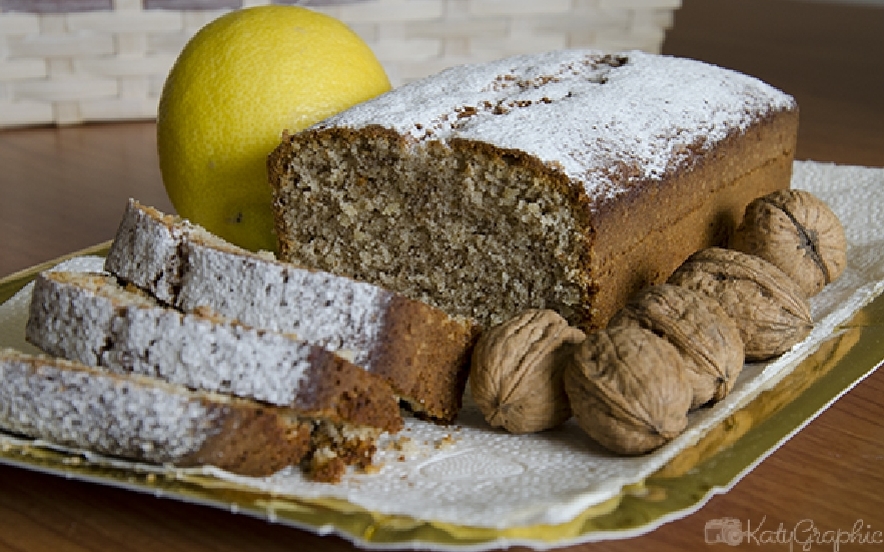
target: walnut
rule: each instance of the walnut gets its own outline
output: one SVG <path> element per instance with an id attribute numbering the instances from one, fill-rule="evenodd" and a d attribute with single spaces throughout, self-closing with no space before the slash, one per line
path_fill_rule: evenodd
<path id="1" fill-rule="evenodd" d="M 721 400 L 730 392 L 744 364 L 743 342 L 737 325 L 717 302 L 705 295 L 688 288 L 667 284 L 649 286 L 633 296 L 621 310 L 616 313 L 607 327 L 624 326 L 643 327 L 666 339 L 675 346 L 683 358 L 687 378 L 693 390 L 692 408 L 696 408 L 709 402 Z"/>
<path id="2" fill-rule="evenodd" d="M 686 378 L 681 356 L 672 344 L 647 329 L 632 327 L 614 327 L 588 334 L 573 356 L 564 373 L 564 384 L 577 423 L 588 435 L 608 449 L 619 454 L 634 455 L 646 453 L 666 443 L 681 433 L 687 425 L 687 415 L 693 395 L 691 387 Z"/>
<path id="3" fill-rule="evenodd" d="M 846 267 L 846 253 L 847 245 L 844 230 L 838 218 L 824 202 L 809 192 L 789 189 L 777 191 L 754 200 L 747 206 L 743 220 L 732 236 L 731 248 L 761 257 L 774 264 L 795 280 L 808 297 L 818 294 L 825 285 L 837 279 Z"/>
<path id="4" fill-rule="evenodd" d="M 668 283 L 685 287 L 701 292 L 716 300 L 737 324 L 743 341 L 746 360 L 753 361 L 766 360 L 781 354 L 805 338 L 812 328 L 812 320 L 807 299 L 797 284 L 777 267 L 762 258 L 737 251 L 713 247 L 699 251 L 692 255 L 669 277 Z"/>
<path id="5" fill-rule="evenodd" d="M 488 422 L 495 427 L 501 427 L 513 433 L 524 433 L 540 431 L 557 426 L 571 417 L 571 412 L 561 379 L 566 358 L 573 352 L 573 346 L 585 339 L 585 334 L 579 329 L 569 326 L 566 320 L 554 311 L 532 309 L 488 330 L 479 338 L 473 353 L 469 382 L 472 396 Z"/>

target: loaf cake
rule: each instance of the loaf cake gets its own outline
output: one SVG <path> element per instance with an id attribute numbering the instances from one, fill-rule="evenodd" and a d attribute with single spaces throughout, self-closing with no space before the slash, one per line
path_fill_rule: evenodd
<path id="1" fill-rule="evenodd" d="M 99 366 L 119 375 L 136 374 L 153 377 L 195 390 L 226 394 L 289 409 L 295 416 L 312 424 L 309 473 L 319 480 L 337 480 L 345 465 L 368 466 L 375 448 L 375 439 L 383 432 L 397 432 L 403 423 L 392 389 L 381 378 L 316 345 L 311 345 L 286 334 L 253 328 L 210 313 L 185 314 L 159 304 L 155 299 L 135 289 L 121 287 L 113 277 L 102 274 L 59 272 L 45 272 L 35 280 L 26 333 L 27 340 L 49 354 L 91 366 Z"/>
<path id="2" fill-rule="evenodd" d="M 252 476 L 266 476 L 291 465 L 297 466 L 310 450 L 312 423 L 301 418 L 291 410 L 213 393 L 197 392 L 150 377 L 122 376 L 78 363 L 45 356 L 29 355 L 10 349 L 0 350 L 0 429 L 70 447 L 157 464 L 172 464 L 183 467 L 211 464 L 234 473 Z"/>
<path id="3" fill-rule="evenodd" d="M 435 308 L 366 283 L 277 261 L 271 256 L 253 253 L 239 248 L 182 219 L 168 215 L 130 200 L 105 263 L 106 271 L 187 313 L 206 309 L 249 326 L 297 335 L 299 339 L 335 352 L 388 382 L 397 396 L 419 416 L 446 423 L 453 421 L 459 410 L 477 327 L 469 318 L 449 316 Z"/>
<path id="4" fill-rule="evenodd" d="M 283 139 L 267 159 L 281 259 L 374 283 L 460 316 L 472 317 L 487 328 L 527 308 L 552 308 L 572 323 L 589 329 L 599 327 L 639 288 L 663 281 L 692 251 L 726 242 L 749 200 L 789 185 L 799 112 L 793 98 L 754 78 L 692 60 L 634 52 L 611 54 L 573 50 L 515 57 L 485 64 L 457 67 L 386 93 Z"/>

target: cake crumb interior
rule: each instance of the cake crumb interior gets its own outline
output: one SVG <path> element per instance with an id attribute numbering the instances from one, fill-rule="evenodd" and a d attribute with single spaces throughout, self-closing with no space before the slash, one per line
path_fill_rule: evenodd
<path id="1" fill-rule="evenodd" d="M 579 243 L 585 237 L 575 231 L 574 214 L 565 192 L 552 190 L 548 181 L 519 162 L 516 156 L 491 156 L 467 147 L 453 147 L 436 142 L 410 143 L 379 134 L 350 135 L 345 143 L 320 134 L 318 139 L 300 143 L 287 168 L 288 176 L 276 191 L 277 212 L 281 214 L 281 256 L 287 260 L 380 285 L 461 316 L 471 317 L 486 326 L 500 322 L 527 306 L 555 309 L 567 318 L 585 318 L 585 283 L 578 281 Z"/>

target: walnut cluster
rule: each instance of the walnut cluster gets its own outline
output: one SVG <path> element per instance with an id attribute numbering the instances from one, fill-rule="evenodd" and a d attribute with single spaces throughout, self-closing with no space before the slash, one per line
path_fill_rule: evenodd
<path id="1" fill-rule="evenodd" d="M 607 328 L 585 335 L 551 310 L 531 310 L 484 333 L 474 352 L 470 381 L 473 396 L 489 423 L 516 433 L 539 431 L 559 425 L 572 416 L 590 437 L 616 454 L 639 455 L 662 446 L 686 429 L 689 411 L 721 401 L 731 390 L 746 361 L 768 360 L 784 353 L 806 337 L 813 326 L 807 298 L 841 274 L 846 264 L 846 241 L 838 218 L 820 200 L 805 192 L 786 190 L 752 201 L 729 249 L 714 247 L 695 252 L 663 283 L 640 290 L 609 322 Z"/>

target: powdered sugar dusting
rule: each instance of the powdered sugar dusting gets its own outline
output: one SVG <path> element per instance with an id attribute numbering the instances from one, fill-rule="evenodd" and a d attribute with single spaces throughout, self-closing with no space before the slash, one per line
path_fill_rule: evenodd
<path id="1" fill-rule="evenodd" d="M 158 463 L 175 462 L 197 451 L 211 434 L 222 409 L 208 409 L 198 396 L 188 393 L 185 389 L 137 378 L 123 379 L 101 371 L 54 359 L 26 356 L 10 350 L 0 350 L 0 354 L 4 359 L 0 366 L 0 427 L 64 445 L 85 448 L 103 453 L 138 458 Z"/>
<path id="2" fill-rule="evenodd" d="M 260 330 L 228 321 L 182 313 L 160 306 L 146 304 L 140 296 L 120 289 L 112 278 L 100 275 L 69 273 L 51 273 L 39 276 L 35 283 L 28 333 L 29 340 L 48 353 L 91 365 L 103 366 L 115 372 L 149 375 L 195 389 L 226 393 L 276 404 L 295 406 L 299 387 L 311 384 L 312 370 L 311 360 L 312 346 L 279 333 Z"/>
<path id="3" fill-rule="evenodd" d="M 238 247 L 183 219 L 175 219 L 130 200 L 105 266 L 114 275 L 147 291 L 187 313 L 206 308 L 222 316 L 250 326 L 293 335 L 299 339 L 337 353 L 370 372 L 373 368 L 373 353 L 381 341 L 392 293 L 379 287 L 322 271 L 312 270 L 276 260 L 272 255 L 256 254 Z"/>
<path id="4" fill-rule="evenodd" d="M 173 303 L 180 278 L 179 246 L 184 234 L 191 226 L 183 220 L 179 228 L 150 224 L 154 217 L 161 216 L 159 212 L 145 209 L 139 209 L 134 201 L 130 199 L 127 205 L 125 213 L 105 261 L 105 267 L 108 272 L 116 273 L 118 267 L 125 266 L 131 273 L 128 281 L 143 289 L 150 287 L 152 294 L 160 300 L 167 303 Z"/>
<path id="5" fill-rule="evenodd" d="M 101 364 L 112 369 L 151 375 L 193 388 L 251 398 L 283 406 L 296 405 L 298 387 L 309 384 L 311 346 L 273 332 L 263 332 L 238 324 L 224 323 L 160 308 L 128 308 L 114 319 L 110 329 L 112 346 L 101 353 Z"/>
<path id="6" fill-rule="evenodd" d="M 433 141 L 448 143 L 454 138 L 481 141 L 501 148 L 525 152 L 562 171 L 571 179 L 583 183 L 589 196 L 616 195 L 636 180 L 659 179 L 685 164 L 690 150 L 704 151 L 770 113 L 795 108 L 793 98 L 753 77 L 693 60 L 635 52 L 608 55 L 586 50 L 568 50 L 534 55 L 517 56 L 490 63 L 456 67 L 429 78 L 411 83 L 317 124 L 312 128 L 383 126 L 407 136 L 417 144 Z"/>
<path id="7" fill-rule="evenodd" d="M 321 271 L 308 270 L 243 252 L 234 252 L 202 243 L 198 235 L 190 235 L 183 243 L 183 274 L 175 305 L 187 312 L 205 306 L 225 316 L 255 327 L 293 334 L 300 339 L 350 358 L 354 364 L 368 369 L 372 352 L 378 346 L 391 293 L 378 287 Z"/>

